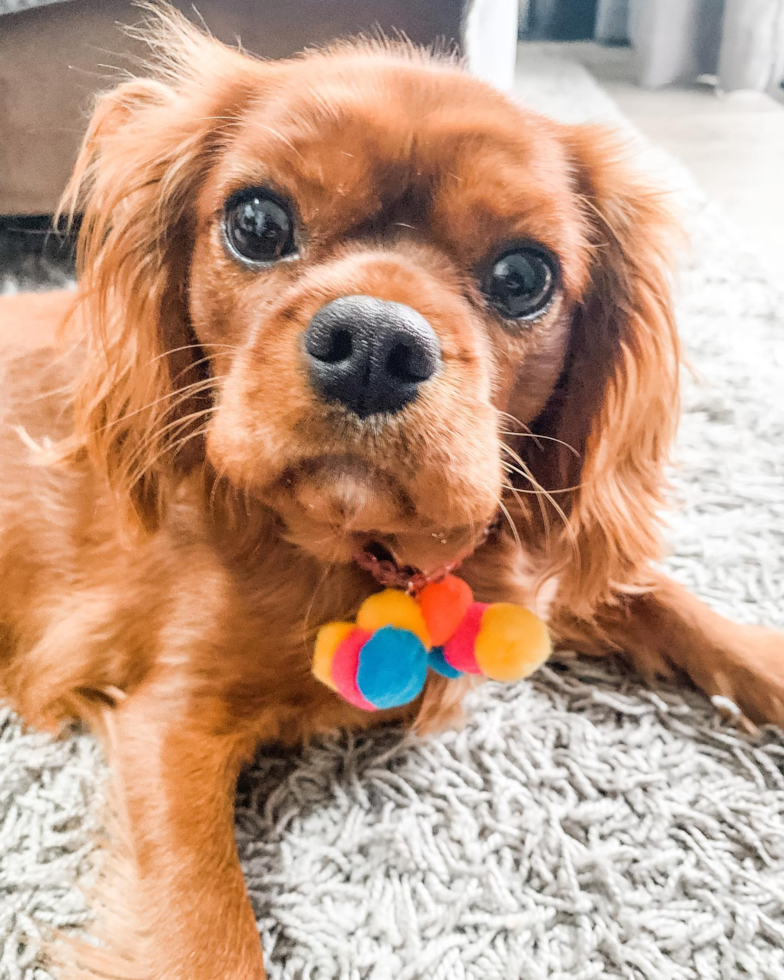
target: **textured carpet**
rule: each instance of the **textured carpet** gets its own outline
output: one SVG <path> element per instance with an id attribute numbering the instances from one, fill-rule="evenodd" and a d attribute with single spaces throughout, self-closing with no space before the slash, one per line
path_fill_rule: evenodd
<path id="1" fill-rule="evenodd" d="M 695 980 L 784 979 L 784 738 L 771 728 L 752 739 L 736 733 L 701 695 L 664 688 L 653 692 L 613 665 L 573 662 L 540 670 L 532 682 L 508 688 L 489 684 L 473 695 L 466 729 L 424 741 L 392 734 L 327 740 L 297 755 L 266 752 L 243 779 L 238 798 L 237 836 L 273 980 L 591 980 L 596 977 Z M 642 148 L 645 162 L 673 185 L 695 247 L 682 268 L 681 326 L 701 381 L 688 383 L 677 486 L 685 509 L 673 519 L 671 571 L 725 613 L 784 626 L 784 434 L 784 304 L 734 230 L 677 165 L 652 148 Z M 83 911 L 75 884 L 88 865 L 92 802 L 102 774 L 98 751 L 84 735 L 56 745 L 38 734 L 23 734 L 8 715 L 0 723 L 0 979 L 42 980 L 49 975 L 35 966 L 37 922 L 77 923 Z M 624 123 L 591 79 L 577 65 L 530 54 L 520 71 L 520 92 L 548 112 L 570 119 L 601 118 Z"/>

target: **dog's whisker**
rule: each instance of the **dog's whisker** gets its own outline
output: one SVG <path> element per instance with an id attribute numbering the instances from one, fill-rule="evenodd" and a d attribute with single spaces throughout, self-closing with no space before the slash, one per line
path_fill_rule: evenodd
<path id="1" fill-rule="evenodd" d="M 196 342 L 173 348 L 168 348 L 154 357 L 145 362 L 147 366 L 155 363 L 160 360 L 166 359 L 172 355 L 190 350 L 200 350 L 208 348 L 225 349 L 235 351 L 240 349 L 239 345 L 217 343 Z"/>
<path id="2" fill-rule="evenodd" d="M 579 459 L 581 455 L 575 447 L 565 441 L 553 436 L 540 434 L 531 432 L 524 432 L 504 430 L 499 430 L 500 435 L 532 439 L 536 441 L 552 442 L 562 446 Z"/>
<path id="3" fill-rule="evenodd" d="M 164 437 L 166 433 L 193 423 L 197 419 L 209 415 L 217 410 L 215 406 L 210 406 L 180 418 L 176 419 L 164 426 L 153 429 L 129 457 L 125 470 L 127 474 L 132 474 L 139 459 L 144 456 L 149 448 Z M 172 450 L 174 442 L 168 440 L 166 445 L 151 461 L 146 461 L 140 472 L 143 473 L 147 471 L 166 453 Z"/>
<path id="4" fill-rule="evenodd" d="M 524 475 L 532 484 L 535 490 L 539 491 L 536 498 L 539 504 L 548 548 L 550 543 L 550 525 L 549 516 L 546 512 L 545 499 L 550 504 L 555 512 L 560 518 L 575 560 L 579 566 L 581 555 L 577 540 L 577 532 L 568 516 L 553 495 L 536 481 L 531 472 L 522 459 L 502 441 L 502 448 L 526 471 Z"/>
<path id="5" fill-rule="evenodd" d="M 179 371 L 172 379 L 172 384 L 176 385 L 178 392 L 184 389 L 176 384 L 180 379 L 197 368 L 204 364 L 209 364 L 215 359 L 216 355 L 212 354 L 208 354 L 203 357 L 196 360 L 190 363 Z M 201 381 L 209 380 L 213 381 L 217 380 L 210 376 L 209 378 L 199 378 L 194 382 L 188 384 L 197 384 Z"/>
<path id="6" fill-rule="evenodd" d="M 518 492 L 531 495 L 553 495 L 570 493 L 580 489 L 584 484 L 580 483 L 566 487 L 554 489 L 546 491 L 540 488 L 532 489 L 517 487 Z M 514 473 L 530 480 L 529 474 L 507 461 L 502 461 L 503 468 L 509 473 Z"/>
<path id="7" fill-rule="evenodd" d="M 535 490 L 525 491 L 518 488 L 511 484 L 502 483 L 502 490 L 508 492 L 513 496 L 518 507 L 521 515 L 526 515 L 528 510 L 522 495 L 526 493 L 538 497 L 537 502 L 542 519 L 542 525 L 545 537 L 545 542 L 549 547 L 550 537 L 550 521 L 542 500 L 540 492 Z"/>
<path id="8" fill-rule="evenodd" d="M 208 390 L 217 383 L 216 379 L 209 378 L 199 380 L 189 385 L 166 394 L 126 414 L 95 429 L 96 432 L 107 431 L 113 427 L 118 427 L 124 424 L 127 419 L 132 418 L 148 411 L 158 405 L 171 399 L 178 399 L 166 407 L 161 413 L 159 418 L 164 419 L 174 411 L 183 403 L 196 395 Z"/>
<path id="9" fill-rule="evenodd" d="M 549 516 L 544 501 L 549 501 L 557 513 L 562 517 L 564 524 L 568 524 L 566 516 L 556 502 L 534 477 L 530 469 L 520 456 L 505 443 L 501 441 L 501 447 L 522 469 L 522 474 L 529 482 L 536 492 L 536 497 L 540 512 L 547 542 L 549 545 L 549 535 L 550 527 Z"/>
<path id="10" fill-rule="evenodd" d="M 169 453 L 180 451 L 188 441 L 202 434 L 200 430 L 196 430 L 167 446 L 146 463 L 144 467 L 134 472 L 131 468 L 125 467 L 123 471 L 123 476 L 129 489 L 137 486 L 162 458 Z"/>
<path id="11" fill-rule="evenodd" d="M 133 467 L 129 466 L 125 467 L 124 472 L 125 476 L 128 481 L 129 486 L 133 486 L 143 479 L 145 475 L 153 469 L 156 463 L 169 453 L 177 453 L 191 440 L 203 435 L 206 430 L 204 426 L 196 428 L 192 431 L 168 444 L 159 452 L 149 460 L 145 462 L 145 465 L 140 469 L 134 472 Z"/>
<path id="12" fill-rule="evenodd" d="M 515 430 L 499 430 L 499 434 L 508 436 L 530 438 L 538 442 L 539 440 L 552 442 L 561 445 L 578 458 L 582 457 L 577 449 L 569 443 L 554 436 L 540 433 L 534 433 L 527 424 L 507 411 L 499 410 L 498 415 L 507 419 L 513 423 L 522 427 L 523 431 Z"/>
<path id="13" fill-rule="evenodd" d="M 522 552 L 523 548 L 518 529 L 508 509 L 500 497 L 498 500 L 498 506 L 508 523 L 517 547 L 520 552 Z"/>

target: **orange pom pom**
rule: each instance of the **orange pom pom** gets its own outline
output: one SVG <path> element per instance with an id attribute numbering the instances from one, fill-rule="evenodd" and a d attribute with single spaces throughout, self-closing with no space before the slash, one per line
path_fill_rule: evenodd
<path id="1" fill-rule="evenodd" d="M 484 675 L 497 681 L 516 681 L 529 675 L 549 657 L 552 649 L 550 635 L 544 622 L 536 615 L 523 607 L 509 603 L 493 603 L 484 611 L 474 650 L 477 664 Z"/>
<path id="2" fill-rule="evenodd" d="M 441 581 L 428 584 L 417 597 L 433 646 L 443 646 L 456 631 L 473 602 L 473 593 L 467 583 L 453 575 L 449 575 Z"/>
<path id="3" fill-rule="evenodd" d="M 416 635 L 428 650 L 431 646 L 431 639 L 421 610 L 415 599 L 402 591 L 391 588 L 369 596 L 361 605 L 357 615 L 356 625 L 361 629 L 371 633 L 386 626 L 390 626 L 410 631 Z"/>

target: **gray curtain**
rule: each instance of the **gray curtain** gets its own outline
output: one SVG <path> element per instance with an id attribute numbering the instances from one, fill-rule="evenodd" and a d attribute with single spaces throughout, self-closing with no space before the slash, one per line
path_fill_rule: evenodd
<path id="1" fill-rule="evenodd" d="M 778 87 L 784 77 L 784 0 L 595 0 L 594 38 L 605 43 L 631 42 L 637 51 L 638 81 L 647 88 L 676 83 L 688 83 L 703 75 L 716 75 L 719 90 L 755 89 L 779 94 Z M 583 37 L 590 33 L 591 25 L 581 34 L 589 8 L 584 0 L 520 0 L 523 23 L 534 27 L 534 36 L 538 36 Z"/>
<path id="2" fill-rule="evenodd" d="M 639 83 L 646 87 L 693 81 L 703 75 L 716 75 L 719 90 L 752 89 L 775 92 L 784 74 L 784 0 L 628 0 L 599 0 L 599 11 L 614 30 L 618 30 L 625 5 L 628 33 L 637 53 Z M 599 15 L 597 25 L 604 20 Z"/>
<path id="3" fill-rule="evenodd" d="M 598 0 L 596 13 L 595 32 L 596 40 L 606 43 L 621 43 L 629 39 L 629 0 Z"/>

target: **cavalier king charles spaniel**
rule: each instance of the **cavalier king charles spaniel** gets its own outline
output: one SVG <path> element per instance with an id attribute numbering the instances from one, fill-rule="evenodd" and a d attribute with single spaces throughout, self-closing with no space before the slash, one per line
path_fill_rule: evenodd
<path id="1" fill-rule="evenodd" d="M 123 863 L 123 883 L 109 894 L 115 916 L 103 951 L 79 951 L 69 976 L 143 977 L 147 980 L 261 980 L 263 955 L 234 844 L 231 804 L 237 773 L 262 741 L 298 742 L 316 733 L 393 721 L 425 733 L 459 721 L 461 699 L 472 680 L 431 676 L 421 697 L 409 707 L 367 715 L 311 676 L 312 641 L 321 623 L 351 617 L 377 585 L 375 567 L 432 578 L 456 564 L 481 601 L 520 601 L 546 619 L 557 645 L 592 656 L 623 653 L 648 677 L 676 673 L 737 704 L 749 722 L 784 722 L 784 635 L 724 620 L 659 572 L 664 471 L 678 418 L 679 345 L 670 297 L 668 261 L 678 234 L 658 194 L 631 170 L 616 139 L 597 127 L 558 124 L 516 104 L 447 60 L 399 44 L 347 42 L 281 62 L 256 61 L 162 11 L 157 16 L 149 76 L 127 80 L 98 100 L 63 207 L 80 218 L 78 292 L 53 298 L 46 317 L 61 319 L 67 346 L 5 357 L 0 440 L 0 691 L 30 724 L 54 731 L 75 717 L 87 720 L 103 738 L 113 775 L 114 869 Z M 14 316 L 25 333 L 27 300 L 16 298 Z"/>

